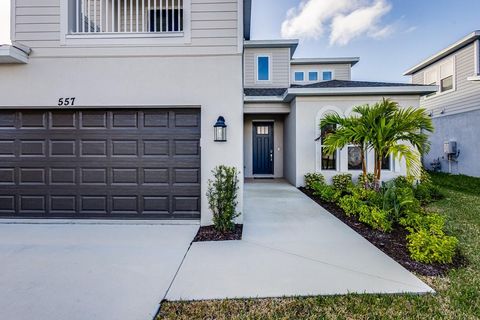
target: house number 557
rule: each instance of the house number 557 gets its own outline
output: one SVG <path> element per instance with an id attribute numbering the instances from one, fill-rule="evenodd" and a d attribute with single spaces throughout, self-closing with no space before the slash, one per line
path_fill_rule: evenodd
<path id="1" fill-rule="evenodd" d="M 72 98 L 59 98 L 58 102 L 58 106 L 74 106 L 75 102 L 75 97 L 70 97 Z"/>

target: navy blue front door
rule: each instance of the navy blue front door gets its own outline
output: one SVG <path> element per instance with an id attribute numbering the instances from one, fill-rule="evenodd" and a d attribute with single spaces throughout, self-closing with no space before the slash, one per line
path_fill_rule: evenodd
<path id="1" fill-rule="evenodd" d="M 254 122 L 253 127 L 253 174 L 273 174 L 274 164 L 274 156 L 273 122 Z"/>

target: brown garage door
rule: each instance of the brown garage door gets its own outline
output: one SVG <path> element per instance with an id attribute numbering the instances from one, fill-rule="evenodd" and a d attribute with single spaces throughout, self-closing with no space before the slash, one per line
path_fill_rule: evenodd
<path id="1" fill-rule="evenodd" d="M 197 219 L 200 215 L 200 111 L 191 109 L 147 110 L 130 111 L 115 110 L 89 111 L 56 110 L 32 111 L 0 111 L 0 216 L 6 217 L 147 219 Z"/>

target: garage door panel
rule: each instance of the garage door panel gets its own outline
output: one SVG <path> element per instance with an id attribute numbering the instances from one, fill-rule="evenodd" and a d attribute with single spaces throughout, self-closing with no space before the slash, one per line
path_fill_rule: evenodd
<path id="1" fill-rule="evenodd" d="M 18 112 L 0 111 L 0 186 L 9 186 L 0 190 L 0 215 L 6 217 L 139 219 L 143 218 L 162 219 L 183 219 L 200 218 L 200 115 L 198 110 L 172 110 L 122 110 L 100 111 L 89 110 L 79 111 L 24 111 Z"/>

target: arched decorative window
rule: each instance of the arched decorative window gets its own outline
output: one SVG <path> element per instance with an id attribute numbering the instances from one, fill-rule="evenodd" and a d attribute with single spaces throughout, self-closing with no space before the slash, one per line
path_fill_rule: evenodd
<path id="1" fill-rule="evenodd" d="M 316 157 L 316 167 L 317 171 L 339 171 L 339 150 L 333 154 L 326 154 L 325 149 L 324 142 L 327 136 L 332 133 L 336 130 L 335 126 L 328 126 L 324 128 L 320 128 L 320 123 L 323 117 L 328 114 L 335 113 L 342 114 L 341 110 L 335 107 L 327 107 L 321 109 L 317 114 L 315 125 L 316 125 Z"/>

